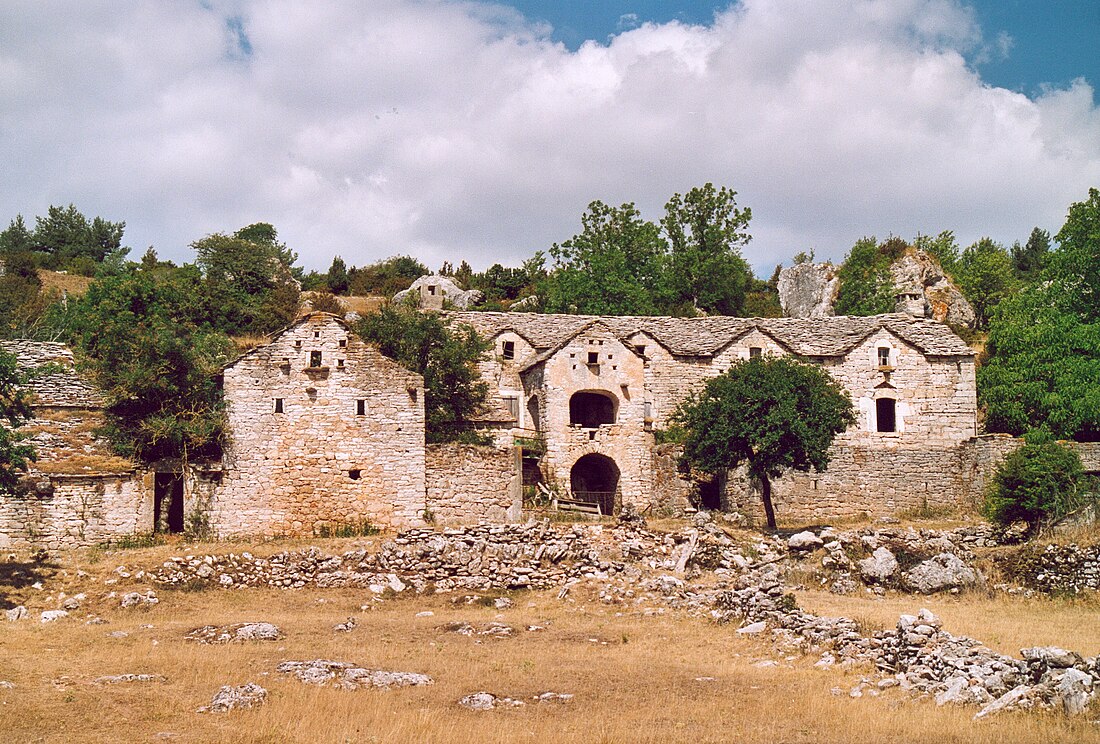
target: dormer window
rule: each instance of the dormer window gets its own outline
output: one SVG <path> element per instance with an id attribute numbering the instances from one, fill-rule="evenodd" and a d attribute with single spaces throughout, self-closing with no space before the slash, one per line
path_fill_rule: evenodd
<path id="1" fill-rule="evenodd" d="M 505 360 L 513 360 L 515 357 L 515 342 L 506 340 L 502 345 L 502 358 Z"/>
<path id="2" fill-rule="evenodd" d="M 878 367 L 890 367 L 890 347 L 881 346 L 877 348 Z"/>

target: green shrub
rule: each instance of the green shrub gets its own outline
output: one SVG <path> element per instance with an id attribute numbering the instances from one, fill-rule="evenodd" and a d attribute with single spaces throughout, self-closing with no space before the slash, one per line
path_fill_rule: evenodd
<path id="1" fill-rule="evenodd" d="M 995 474 L 986 495 L 985 513 L 988 518 L 1003 525 L 1021 521 L 1027 522 L 1030 534 L 1043 524 L 1056 519 L 1074 507 L 1078 484 L 1083 474 L 1082 464 L 1076 452 L 1049 439 L 1041 440 L 1033 439 L 1005 458 Z"/>

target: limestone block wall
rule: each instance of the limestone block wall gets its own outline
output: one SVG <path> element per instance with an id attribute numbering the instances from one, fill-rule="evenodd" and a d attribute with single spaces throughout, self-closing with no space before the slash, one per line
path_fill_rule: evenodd
<path id="1" fill-rule="evenodd" d="M 50 488 L 42 492 L 14 495 L 0 494 L 0 548 L 18 548 L 41 547 L 51 550 L 88 546 L 121 536 L 152 532 L 153 493 L 147 486 L 147 479 L 135 474 L 112 474 L 108 475 L 54 475 L 48 477 Z"/>
<path id="2" fill-rule="evenodd" d="M 277 336 L 271 343 L 253 350 L 224 370 L 224 392 L 229 426 L 222 481 L 214 487 L 210 507 L 210 526 L 220 534 L 307 534 L 331 527 L 362 524 L 403 526 L 421 523 L 425 504 L 424 395 L 422 378 L 391 361 L 356 336 L 342 321 L 331 315 L 315 312 Z"/>
<path id="3" fill-rule="evenodd" d="M 646 388 L 643 361 L 604 326 L 596 324 L 577 335 L 531 373 L 541 392 L 540 409 L 546 444 L 544 468 L 550 478 L 561 486 L 568 488 L 573 465 L 586 454 L 602 455 L 613 460 L 619 471 L 619 490 L 622 502 L 643 506 L 649 502 L 652 491 L 652 435 L 645 430 Z M 575 392 L 597 391 L 614 398 L 617 407 L 615 423 L 589 428 L 570 424 L 570 399 Z M 588 364 L 589 354 L 596 354 L 597 364 Z"/>
<path id="4" fill-rule="evenodd" d="M 522 495 L 519 479 L 518 452 L 512 449 L 449 443 L 427 445 L 426 450 L 426 508 L 437 524 L 450 525 L 480 522 L 519 522 L 522 511 Z"/>

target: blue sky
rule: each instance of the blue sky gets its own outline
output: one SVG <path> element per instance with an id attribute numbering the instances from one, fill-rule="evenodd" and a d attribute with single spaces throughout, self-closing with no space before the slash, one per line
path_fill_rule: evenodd
<path id="1" fill-rule="evenodd" d="M 990 50 L 979 59 L 976 50 L 969 60 L 989 84 L 1032 95 L 1045 83 L 1063 87 L 1078 77 L 1084 77 L 1095 87 L 1100 86 L 1100 0 L 977 0 L 970 3 L 987 42 L 995 46 L 1003 34 L 1010 40 L 1006 54 L 1000 49 Z M 588 39 L 605 43 L 609 37 L 645 22 L 663 23 L 674 20 L 692 24 L 710 24 L 714 18 L 714 12 L 731 6 L 731 1 L 696 0 L 675 2 L 656 0 L 512 0 L 507 3 L 534 20 L 545 21 L 553 27 L 552 37 L 574 49 Z"/>
<path id="2" fill-rule="evenodd" d="M 860 237 L 953 233 L 963 248 L 985 236 L 1010 246 L 1037 226 L 1057 233 L 1070 206 L 1100 185 L 1099 0 L 1060 2 L 933 0 L 743 0 L 739 3 L 596 0 L 359 0 L 179 0 L 84 0 L 62 4 L 37 0 L 1 0 L 0 16 L 0 226 L 20 213 L 29 221 L 57 203 L 127 224 L 124 240 L 138 256 L 151 244 L 164 259 L 193 260 L 191 243 L 211 233 L 269 221 L 306 267 L 325 271 L 335 254 L 357 267 L 396 254 L 411 254 L 434 268 L 466 259 L 478 270 L 497 262 L 513 266 L 577 233 L 589 202 L 634 203 L 646 219 L 659 220 L 670 196 L 710 182 L 732 188 L 753 214 L 745 256 L 762 276 L 803 250 L 838 262 Z"/>

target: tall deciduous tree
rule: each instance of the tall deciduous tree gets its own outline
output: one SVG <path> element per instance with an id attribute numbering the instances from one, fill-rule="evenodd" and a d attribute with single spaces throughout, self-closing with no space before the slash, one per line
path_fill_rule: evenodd
<path id="1" fill-rule="evenodd" d="M 669 245 L 668 271 L 662 282 L 666 285 L 666 301 L 674 308 L 685 307 L 710 314 L 743 315 L 745 296 L 754 275 L 741 254 L 741 249 L 752 239 L 747 229 L 752 209 L 737 207 L 736 192 L 726 187 L 718 188 L 708 182 L 704 186 L 691 189 L 683 195 L 676 194 L 667 202 L 662 223 Z"/>
<path id="2" fill-rule="evenodd" d="M 20 386 L 22 381 L 16 359 L 12 354 L 0 349 L 0 494 L 14 492 L 21 473 L 28 471 L 28 464 L 36 459 L 34 449 L 23 441 L 24 437 L 18 430 L 32 415 L 26 397 Z"/>
<path id="3" fill-rule="evenodd" d="M 838 270 L 839 287 L 835 307 L 836 315 L 867 316 L 892 312 L 895 305 L 895 290 L 890 269 L 891 260 L 888 253 L 882 250 L 874 236 L 861 238 L 853 247 Z"/>
<path id="4" fill-rule="evenodd" d="M 651 315 L 656 313 L 655 293 L 663 268 L 664 244 L 657 226 L 643 219 L 634 205 L 629 203 L 616 207 L 609 206 L 600 201 L 593 201 L 582 217 L 582 232 L 550 249 L 555 265 L 546 285 L 545 308 L 551 312 L 614 315 Z"/>
<path id="5" fill-rule="evenodd" d="M 959 286 L 975 313 L 976 327 L 980 329 L 987 328 L 994 309 L 998 304 L 1018 289 L 1010 255 L 1001 245 L 988 238 L 983 238 L 964 250 L 958 261 L 955 276 Z"/>
<path id="6" fill-rule="evenodd" d="M 771 480 L 790 468 L 803 471 L 825 469 L 829 460 L 829 448 L 834 437 L 855 421 L 851 400 L 846 391 L 822 369 L 787 357 L 763 357 L 737 362 L 726 372 L 708 381 L 703 390 L 688 397 L 673 415 L 672 423 L 686 432 L 681 467 L 715 473 L 747 463 L 749 475 L 760 480 L 768 528 L 777 528 L 771 496 Z"/>
<path id="7" fill-rule="evenodd" d="M 461 440 L 471 437 L 470 420 L 487 401 L 489 387 L 481 379 L 475 364 L 490 347 L 470 327 L 454 325 L 435 314 L 418 312 L 413 306 L 386 306 L 376 314 L 367 315 L 357 322 L 355 329 L 362 337 L 378 346 L 382 353 L 406 367 L 423 375 L 425 383 L 426 438 L 430 442 Z"/>
<path id="8" fill-rule="evenodd" d="M 1066 222 L 1055 238 L 1060 247 L 1050 257 L 1050 274 L 1045 277 L 1057 285 L 1060 295 L 1060 301 L 1065 309 L 1076 314 L 1083 322 L 1092 323 L 1100 321 L 1100 189 L 1090 188 L 1088 200 L 1071 205 Z"/>

